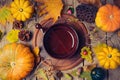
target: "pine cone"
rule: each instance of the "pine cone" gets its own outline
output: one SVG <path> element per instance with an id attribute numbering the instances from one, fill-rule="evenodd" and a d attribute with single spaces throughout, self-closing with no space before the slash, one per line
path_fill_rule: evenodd
<path id="1" fill-rule="evenodd" d="M 17 20 L 13 22 L 13 28 L 16 29 L 22 29 L 24 25 L 22 21 L 17 21 Z"/>
<path id="2" fill-rule="evenodd" d="M 26 30 L 22 30 L 20 31 L 18 36 L 21 41 L 26 41 L 26 42 L 31 40 L 32 38 L 32 33 L 30 31 Z"/>

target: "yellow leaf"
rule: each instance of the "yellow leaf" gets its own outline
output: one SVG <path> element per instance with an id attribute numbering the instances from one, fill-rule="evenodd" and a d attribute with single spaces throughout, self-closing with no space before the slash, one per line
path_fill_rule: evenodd
<path id="1" fill-rule="evenodd" d="M 2 49 L 0 47 L 0 56 L 2 53 Z"/>
<path id="2" fill-rule="evenodd" d="M 40 51 L 39 47 L 35 47 L 33 50 L 34 54 L 36 55 L 34 56 L 39 56 Z"/>
<path id="3" fill-rule="evenodd" d="M 0 7 L 0 24 L 5 25 L 7 21 L 8 22 L 12 22 L 13 20 L 13 16 L 12 18 L 11 12 L 9 8 L 5 6 L 4 5 L 1 9 Z"/>
<path id="4" fill-rule="evenodd" d="M 16 42 L 20 39 L 18 38 L 19 30 L 12 30 L 8 33 L 7 34 L 6 39 L 11 43 Z"/>
<path id="5" fill-rule="evenodd" d="M 44 16 L 44 20 L 50 19 L 51 18 L 53 19 L 53 22 L 55 22 L 58 18 L 60 16 L 61 13 L 61 11 L 63 7 L 63 3 L 62 0 L 36 0 L 37 2 L 43 3 L 43 5 L 42 6 L 41 5 L 39 7 L 40 8 L 40 11 L 39 14 L 41 14 L 41 13 L 45 13 L 44 11 L 46 11 L 47 14 L 45 14 L 45 16 Z M 43 6 L 45 6 L 43 7 Z M 42 8 L 41 7 L 42 7 Z M 41 16 L 41 15 L 40 16 Z"/>

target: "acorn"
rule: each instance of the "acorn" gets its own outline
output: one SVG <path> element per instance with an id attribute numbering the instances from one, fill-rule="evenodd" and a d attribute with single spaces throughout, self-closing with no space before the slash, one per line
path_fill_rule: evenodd
<path id="1" fill-rule="evenodd" d="M 42 25 L 38 23 L 36 23 L 35 26 L 36 29 L 41 29 L 42 27 Z"/>

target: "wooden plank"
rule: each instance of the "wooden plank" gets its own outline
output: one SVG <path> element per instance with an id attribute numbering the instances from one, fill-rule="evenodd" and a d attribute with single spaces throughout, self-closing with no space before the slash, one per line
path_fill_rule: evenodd
<path id="1" fill-rule="evenodd" d="M 107 80 L 120 80 L 120 67 L 114 70 L 109 70 L 109 79 Z"/>
<path id="2" fill-rule="evenodd" d="M 107 33 L 107 41 L 108 45 L 118 49 L 119 51 L 120 49 L 120 44 L 119 46 L 120 42 L 120 35 L 119 34 L 120 30 L 117 31 L 112 33 Z M 109 70 L 109 79 L 107 80 L 120 80 L 120 73 L 119 75 L 120 71 L 120 67 L 118 68 L 113 70 Z"/>
<path id="3" fill-rule="evenodd" d="M 119 46 L 120 42 L 120 36 L 118 35 L 120 30 L 114 33 L 107 33 L 107 44 L 114 47 L 119 49 L 120 51 L 120 44 Z M 104 80 L 120 80 L 120 67 L 114 70 L 109 70 L 109 78 Z M 103 38 L 106 38 L 103 36 L 106 36 L 106 33 L 99 30 L 97 31 L 99 32 L 95 33 L 93 32 L 92 34 L 92 31 L 89 31 L 90 33 L 91 35 L 95 36 L 97 33 L 98 35 L 99 36 L 98 38 L 99 40 L 101 40 L 101 42 L 105 43 L 106 40 Z M 73 6 L 74 8 L 75 9 L 77 5 L 79 5 L 78 1 L 76 0 L 64 0 L 64 1 L 67 6 L 66 11 L 69 6 Z M 0 25 L 0 29 L 4 31 L 8 31 L 6 33 L 10 31 L 12 28 L 12 24 L 7 24 L 6 28 L 2 28 L 4 27 L 2 25 Z M 79 67 L 85 65 L 87 65 L 92 64 L 86 61 L 85 62 L 77 66 L 73 69 L 66 71 L 63 72 L 66 73 L 67 73 Z M 97 36 L 96 37 L 92 38 L 94 37 L 91 37 L 91 45 L 93 46 L 97 44 L 98 42 L 98 41 L 94 39 L 97 39 Z M 0 48 L 4 46 L 4 45 L 8 43 L 8 42 L 5 37 L 4 35 L 4 37 L 0 43 L 0 45 L 1 43 Z M 35 21 L 31 21 L 33 22 L 29 22 L 28 27 L 31 27 L 28 29 L 33 30 L 34 30 L 34 26 L 33 25 L 37 22 Z M 84 23 L 86 26 L 88 30 L 90 29 L 90 26 L 96 26 L 93 24 L 85 23 L 84 21 Z M 107 3 L 113 3 L 113 0 L 107 0 Z M 94 62 L 92 63 L 97 63 L 97 61 L 94 57 Z M 44 50 L 42 53 L 46 53 Z M 100 39 L 99 38 L 99 37 L 102 38 L 103 40 Z M 45 55 L 44 57 L 45 57 L 49 55 Z M 76 15 L 76 12 L 73 14 Z M 31 78 L 27 79 L 27 80 L 31 80 L 29 79 Z M 27 43 L 26 43 L 24 44 L 29 44 Z M 77 78 L 74 79 L 77 80 Z M 63 79 L 61 80 L 66 80 L 64 79 Z"/>

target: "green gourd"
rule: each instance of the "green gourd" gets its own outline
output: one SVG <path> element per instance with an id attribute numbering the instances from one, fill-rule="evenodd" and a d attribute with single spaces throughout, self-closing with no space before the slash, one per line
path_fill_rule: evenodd
<path id="1" fill-rule="evenodd" d="M 106 71 L 104 69 L 97 67 L 93 69 L 92 68 L 91 75 L 92 80 L 104 80 L 104 79 L 106 75 Z"/>

